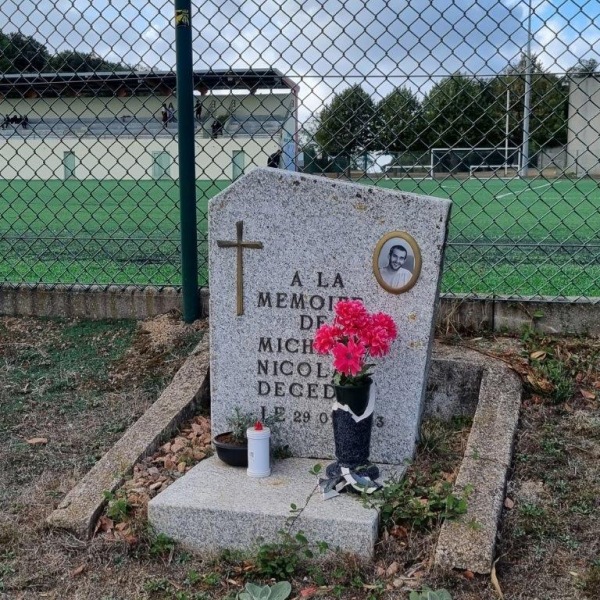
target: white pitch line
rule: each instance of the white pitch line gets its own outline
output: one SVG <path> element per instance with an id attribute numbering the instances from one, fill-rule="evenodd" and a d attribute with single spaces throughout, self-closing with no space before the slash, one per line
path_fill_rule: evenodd
<path id="1" fill-rule="evenodd" d="M 517 192 L 510 192 L 503 194 L 495 196 L 495 199 L 499 199 L 510 196 L 511 195 L 515 195 L 518 193 L 526 191 L 531 190 L 531 191 L 541 189 L 541 188 L 553 185 L 552 183 L 548 183 L 537 187 L 525 188 L 524 189 Z"/>

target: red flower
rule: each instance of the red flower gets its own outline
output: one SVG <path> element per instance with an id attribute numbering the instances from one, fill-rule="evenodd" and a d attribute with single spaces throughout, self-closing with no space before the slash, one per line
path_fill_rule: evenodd
<path id="1" fill-rule="evenodd" d="M 335 311 L 336 315 L 334 323 L 340 327 L 346 335 L 358 334 L 369 322 L 369 315 L 362 302 L 353 300 L 339 301 L 335 306 Z"/>
<path id="2" fill-rule="evenodd" d="M 372 315 L 371 320 L 373 326 L 383 328 L 386 332 L 389 338 L 390 342 L 394 340 L 397 336 L 397 329 L 396 325 L 394 321 L 388 314 L 382 313 L 377 313 Z"/>
<path id="3" fill-rule="evenodd" d="M 397 337 L 397 329 L 393 319 L 385 313 L 378 313 L 371 315 L 360 300 L 345 300 L 337 303 L 335 307 L 335 317 L 332 325 L 325 324 L 318 328 L 315 335 L 313 348 L 320 354 L 331 354 L 333 358 L 333 366 L 337 375 L 342 375 L 347 383 L 353 384 L 364 379 L 370 375 L 364 367 L 369 357 L 378 358 L 385 356 L 389 353 L 392 341 Z"/>
<path id="4" fill-rule="evenodd" d="M 314 341 L 314 349 L 321 354 L 326 354 L 330 352 L 339 339 L 339 330 L 334 326 L 323 324 L 316 330 Z"/>
<path id="5" fill-rule="evenodd" d="M 333 364 L 335 370 L 345 375 L 350 376 L 356 375 L 362 370 L 362 362 L 365 352 L 365 347 L 361 342 L 357 343 L 350 338 L 346 344 L 339 342 L 334 346 L 332 351 L 334 359 Z"/>
<path id="6" fill-rule="evenodd" d="M 382 357 L 388 354 L 389 350 L 390 350 L 391 340 L 386 329 L 379 326 L 368 328 L 370 329 L 365 332 L 364 341 L 367 346 L 369 353 L 372 357 Z"/>

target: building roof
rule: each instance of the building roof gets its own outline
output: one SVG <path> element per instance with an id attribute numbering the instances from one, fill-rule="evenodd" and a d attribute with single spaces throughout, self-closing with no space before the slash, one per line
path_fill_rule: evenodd
<path id="1" fill-rule="evenodd" d="M 84 95 L 121 96 L 168 95 L 176 91 L 176 72 L 143 71 L 113 71 L 115 72 L 40 73 L 0 74 L 0 97 L 51 97 Z M 280 89 L 293 90 L 298 86 L 276 69 L 239 69 L 237 70 L 220 70 L 198 71 L 193 72 L 194 89 L 202 93 L 217 90 L 247 90 L 251 92 L 261 89 Z"/>

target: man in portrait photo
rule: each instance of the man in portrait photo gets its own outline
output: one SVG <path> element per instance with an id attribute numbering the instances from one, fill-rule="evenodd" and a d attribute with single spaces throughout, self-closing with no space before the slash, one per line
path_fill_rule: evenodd
<path id="1" fill-rule="evenodd" d="M 385 283 L 392 288 L 400 288 L 406 285 L 410 280 L 412 276 L 411 272 L 403 267 L 407 257 L 407 249 L 402 244 L 395 244 L 390 248 L 388 260 L 388 264 L 379 270 Z"/>

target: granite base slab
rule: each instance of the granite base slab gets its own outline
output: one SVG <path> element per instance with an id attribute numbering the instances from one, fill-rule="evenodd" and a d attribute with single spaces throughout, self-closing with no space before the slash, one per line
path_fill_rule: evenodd
<path id="1" fill-rule="evenodd" d="M 165 534 L 191 550 L 202 551 L 216 551 L 227 548 L 252 552 L 261 543 L 281 540 L 279 532 L 286 524 L 292 503 L 301 508 L 310 497 L 308 504 L 294 524 L 292 532 L 303 531 L 310 542 L 326 541 L 330 548 L 352 553 L 367 559 L 372 558 L 378 537 L 378 511 L 364 507 L 357 496 L 346 493 L 325 502 L 316 488 L 316 478 L 308 472 L 315 464 L 320 463 L 325 467 L 330 461 L 292 458 L 273 462 L 271 477 L 260 479 L 247 477 L 245 469 L 227 466 L 215 456 L 203 461 L 152 500 L 148 507 L 148 518 L 156 532 Z M 382 466 L 382 480 L 394 475 L 401 477 L 405 466 Z"/>

